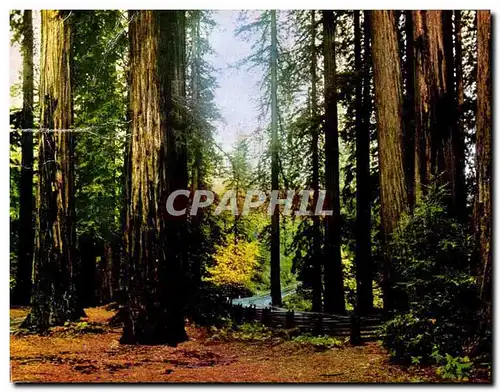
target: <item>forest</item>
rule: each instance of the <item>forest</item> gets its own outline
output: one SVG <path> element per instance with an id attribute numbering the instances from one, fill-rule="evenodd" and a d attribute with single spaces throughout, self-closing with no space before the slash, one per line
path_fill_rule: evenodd
<path id="1" fill-rule="evenodd" d="M 490 10 L 241 10 L 10 10 L 10 350 L 12 383 L 36 382 L 375 383 L 492 383 L 492 280 L 493 238 L 492 43 Z"/>

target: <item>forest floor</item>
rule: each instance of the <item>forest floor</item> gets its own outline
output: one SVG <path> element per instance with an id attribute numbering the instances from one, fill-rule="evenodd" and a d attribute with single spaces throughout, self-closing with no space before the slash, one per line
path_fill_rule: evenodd
<path id="1" fill-rule="evenodd" d="M 11 309 L 11 381 L 22 383 L 96 382 L 100 383 L 113 382 L 240 383 L 333 383 L 378 383 L 439 382 L 431 368 L 404 368 L 391 363 L 387 353 L 378 343 L 373 342 L 360 346 L 346 346 L 321 351 L 289 341 L 244 342 L 238 341 L 214 341 L 207 329 L 191 326 L 187 327 L 190 340 L 175 347 L 153 346 L 120 345 L 118 341 L 121 334 L 121 328 L 109 328 L 106 321 L 115 313 L 101 307 L 86 309 L 87 319 L 72 327 L 61 327 L 53 329 L 51 333 L 45 336 L 14 333 L 28 312 L 27 308 Z"/>

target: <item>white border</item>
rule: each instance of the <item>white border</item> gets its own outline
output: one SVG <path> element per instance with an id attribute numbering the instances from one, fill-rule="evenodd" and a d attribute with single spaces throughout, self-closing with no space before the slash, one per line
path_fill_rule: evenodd
<path id="1" fill-rule="evenodd" d="M 66 9 L 70 8 L 87 9 L 160 9 L 165 8 L 190 9 L 194 8 L 217 9 L 244 9 L 250 6 L 254 9 L 278 8 L 289 9 L 345 9 L 346 4 L 352 9 L 490 9 L 494 12 L 499 9 L 498 3 L 491 0 L 477 0 L 473 2 L 460 0 L 450 1 L 423 0 L 402 2 L 393 0 L 365 1 L 356 0 L 347 2 L 341 2 L 318 0 L 309 0 L 305 2 L 290 0 L 254 0 L 250 2 L 239 0 L 228 1 L 220 0 L 205 1 L 199 0 L 143 0 L 139 1 L 121 0 L 88 0 L 84 1 L 54 0 L 35 1 L 31 0 L 19 0 L 2 2 L 1 27 L 1 40 L 3 56 L 1 60 L 1 106 L 3 110 L 3 130 L 0 134 L 0 236 L 1 292 L 0 310 L 1 324 L 0 334 L 1 350 L 0 373 L 3 386 L 10 381 L 8 317 L 9 299 L 8 279 L 9 273 L 9 163 L 9 119 L 7 115 L 9 106 L 9 22 L 8 9 Z M 499 33 L 499 24 L 494 14 L 493 50 L 494 64 L 498 64 L 500 51 L 496 50 Z M 499 166 L 500 154 L 495 154 L 494 184 L 500 182 L 500 171 Z M 496 255 L 500 238 L 494 230 L 494 247 Z M 494 136 L 495 151 L 499 150 L 500 136 Z M 494 113 L 499 113 L 499 100 L 494 98 Z M 494 266 L 494 282 L 498 283 L 498 268 Z M 426 390 L 435 390 L 439 385 L 425 385 Z M 500 301 L 494 301 L 494 310 L 497 315 Z M 300 385 L 299 390 L 307 390 L 314 387 L 306 385 Z M 273 386 L 258 385 L 259 389 L 267 390 Z M 343 389 L 347 387 L 339 384 L 328 387 Z M 198 387 L 185 385 L 187 391 Z M 494 114 L 495 130 L 498 122 L 497 116 Z M 399 390 L 405 386 L 395 386 L 390 389 Z M 98 390 L 105 390 L 103 385 L 94 387 Z M 494 74 L 495 85 L 498 86 L 498 79 Z M 86 386 L 75 386 L 77 390 Z M 139 389 L 144 389 L 148 386 L 140 386 Z M 358 389 L 362 386 L 348 387 Z M 499 193 L 495 191 L 495 200 Z M 494 370 L 494 378 L 498 374 Z M 117 386 L 121 390 L 125 386 Z M 34 387 L 24 387 L 28 390 Z M 216 385 L 211 388 L 220 387 Z"/>

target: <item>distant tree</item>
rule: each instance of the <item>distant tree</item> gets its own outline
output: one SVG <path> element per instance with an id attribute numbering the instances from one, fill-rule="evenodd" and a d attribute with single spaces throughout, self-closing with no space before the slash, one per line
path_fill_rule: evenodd
<path id="1" fill-rule="evenodd" d="M 265 155 L 266 163 L 259 162 L 260 169 L 265 164 L 271 167 L 270 182 L 267 175 L 262 182 L 266 181 L 266 186 L 270 186 L 274 190 L 280 190 L 280 151 L 281 145 L 278 133 L 278 90 L 280 86 L 278 79 L 281 60 L 280 42 L 278 40 L 277 14 L 276 10 L 258 12 L 258 16 L 255 21 L 244 23 L 236 29 L 235 34 L 246 39 L 250 38 L 255 39 L 253 35 L 258 34 L 250 55 L 240 61 L 239 65 L 247 65 L 251 68 L 260 66 L 264 72 L 261 85 L 262 93 L 260 103 L 260 118 L 266 118 L 270 109 L 271 115 L 269 144 Z M 270 270 L 271 292 L 272 301 L 274 305 L 281 305 L 281 275 L 280 218 L 279 209 L 276 208 L 271 218 L 270 243 Z M 246 21 L 246 13 L 243 13 L 241 20 Z M 265 173 L 270 173 L 266 168 Z"/>
<path id="2" fill-rule="evenodd" d="M 356 257 L 357 303 L 359 314 L 369 313 L 373 307 L 373 274 L 371 246 L 371 201 L 370 166 L 370 129 L 369 125 L 371 114 L 370 74 L 371 54 L 369 35 L 370 27 L 370 20 L 367 12 L 363 13 L 364 38 L 363 59 L 361 55 L 361 36 L 360 11 L 355 11 L 354 19 L 356 86 L 355 90 L 356 96 L 356 206 L 357 210 L 356 219 Z"/>
<path id="3" fill-rule="evenodd" d="M 75 127 L 83 129 L 76 135 L 75 202 L 79 256 L 81 261 L 78 282 L 79 299 L 85 307 L 96 305 L 101 301 L 108 302 L 116 300 L 115 295 L 119 289 L 120 233 L 120 215 L 122 204 L 124 176 L 123 171 L 126 136 L 128 127 L 126 121 L 127 105 L 127 73 L 126 69 L 128 58 L 126 26 L 126 12 L 117 10 L 79 10 L 73 12 L 72 17 L 75 28 L 73 44 Z"/>
<path id="4" fill-rule="evenodd" d="M 277 74 L 277 58 L 278 54 L 277 41 L 276 10 L 271 10 L 271 39 L 270 58 L 271 80 L 271 130 L 272 134 L 271 141 L 271 186 L 272 190 L 279 190 L 279 174 L 278 153 L 279 149 L 278 128 L 278 112 L 277 91 L 278 87 Z M 272 304 L 275 306 L 280 306 L 282 301 L 281 296 L 280 271 L 280 240 L 279 217 L 279 209 L 275 208 L 271 220 L 271 290 Z"/>
<path id="5" fill-rule="evenodd" d="M 227 244 L 216 246 L 216 252 L 214 256 L 214 265 L 207 268 L 207 275 L 205 280 L 212 283 L 217 286 L 222 286 L 236 293 L 240 290 L 249 289 L 252 284 L 252 280 L 257 264 L 257 258 L 259 255 L 258 242 L 248 242 L 244 240 L 235 240 L 230 235 L 227 240 Z"/>
<path id="6" fill-rule="evenodd" d="M 33 122 L 34 102 L 33 96 L 34 88 L 33 53 L 34 46 L 32 14 L 32 10 L 25 10 L 23 14 L 22 30 L 23 82 L 22 88 L 23 96 L 23 102 L 21 118 L 21 128 L 23 129 L 21 139 L 22 158 L 21 163 L 21 175 L 19 193 L 19 227 L 20 231 L 16 278 L 16 283 L 12 296 L 11 303 L 19 305 L 29 305 L 31 293 L 31 280 L 33 257 L 34 234 L 33 221 L 33 171 L 34 160 L 33 141 Z"/>
<path id="7" fill-rule="evenodd" d="M 318 91 L 317 61 L 318 53 L 316 41 L 317 37 L 317 29 L 316 14 L 313 9 L 310 13 L 310 75 L 311 83 L 310 98 L 311 136 L 311 148 L 312 168 L 311 187 L 313 191 L 313 205 L 316 206 L 319 198 L 320 183 L 319 174 L 319 139 L 320 123 L 318 119 L 320 115 L 318 105 Z M 313 311 L 321 311 L 322 307 L 322 266 L 324 262 L 322 255 L 322 242 L 320 224 L 320 217 L 317 215 L 313 215 L 312 237 L 313 263 L 313 286 L 312 305 Z"/>
<path id="8" fill-rule="evenodd" d="M 325 134 L 325 177 L 326 191 L 325 208 L 332 210 L 334 215 L 325 217 L 326 227 L 324 259 L 325 263 L 324 268 L 325 278 L 324 307 L 325 311 L 335 313 L 344 313 L 345 309 L 340 236 L 340 212 L 339 167 L 338 125 L 336 71 L 335 40 L 335 16 L 333 11 L 323 11 L 323 28 L 324 40 L 323 44 L 324 60 L 324 86 L 325 122 L 324 126 Z"/>

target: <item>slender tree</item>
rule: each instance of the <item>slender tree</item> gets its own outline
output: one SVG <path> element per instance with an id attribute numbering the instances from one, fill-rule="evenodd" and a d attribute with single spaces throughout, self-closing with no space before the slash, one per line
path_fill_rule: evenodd
<path id="1" fill-rule="evenodd" d="M 200 40 L 200 27 L 201 11 L 194 10 L 190 20 L 191 38 L 191 50 L 190 79 L 191 101 L 191 112 L 196 118 L 201 115 L 200 106 L 200 91 L 201 85 L 200 76 L 201 56 L 199 48 Z M 192 168 L 191 185 L 192 192 L 203 188 L 202 141 L 200 137 L 192 138 L 194 154 L 194 160 Z M 193 290 L 201 285 L 201 280 L 202 270 L 200 257 L 190 257 L 193 261 L 191 271 Z M 202 240 L 201 228 L 202 210 L 198 214 L 192 217 L 191 223 L 193 235 L 193 239 L 198 247 Z"/>
<path id="2" fill-rule="evenodd" d="M 370 174 L 370 131 L 369 126 L 371 110 L 370 79 L 370 46 L 369 35 L 370 27 L 368 13 L 364 12 L 364 57 L 362 66 L 360 11 L 355 11 L 354 16 L 355 57 L 356 81 L 355 93 L 356 121 L 356 206 L 357 210 L 356 221 L 356 267 L 357 289 L 357 311 L 361 314 L 368 314 L 373 308 L 371 236 L 371 197 Z"/>
<path id="3" fill-rule="evenodd" d="M 279 148 L 278 129 L 277 76 L 277 38 L 276 15 L 276 10 L 271 10 L 271 49 L 270 53 L 271 85 L 271 130 L 272 134 L 271 141 L 271 186 L 273 190 L 278 190 L 279 186 L 279 159 L 278 152 Z M 280 266 L 280 240 L 279 217 L 279 209 L 275 208 L 272 216 L 271 227 L 271 290 L 272 304 L 276 306 L 281 306 Z"/>
<path id="4" fill-rule="evenodd" d="M 20 195 L 19 210 L 20 229 L 18 258 L 16 276 L 16 284 L 12 296 L 12 303 L 19 305 L 28 305 L 30 301 L 31 289 L 31 278 L 33 258 L 33 236 L 34 232 L 33 225 L 33 165 L 34 161 L 33 144 L 33 106 L 34 102 L 33 97 L 34 84 L 33 73 L 33 35 L 32 10 L 25 10 L 23 16 L 22 34 L 23 38 L 22 44 L 23 64 L 23 100 L 21 124 L 22 129 L 21 144 L 21 151 L 22 155 L 21 166 Z"/>
<path id="5" fill-rule="evenodd" d="M 487 320 L 491 320 L 492 280 L 492 256 L 493 250 L 492 243 L 493 239 L 492 232 L 492 166 L 493 162 L 492 147 L 492 107 L 491 34 L 491 15 L 489 11 L 477 11 L 477 116 L 476 139 L 476 164 L 477 186 L 475 203 L 476 215 L 475 229 L 478 252 L 478 265 L 480 294 L 483 304 L 483 317 Z"/>
<path id="6" fill-rule="evenodd" d="M 333 11 L 323 11 L 323 28 L 324 40 L 323 44 L 324 58 L 324 79 L 325 123 L 324 127 L 325 133 L 325 173 L 326 195 L 325 205 L 334 213 L 325 217 L 326 225 L 324 267 L 325 278 L 324 308 L 326 312 L 339 313 L 345 313 L 345 307 L 341 253 L 340 232 L 339 160 L 338 128 L 337 107 L 336 74 L 335 39 L 335 17 Z"/>
<path id="7" fill-rule="evenodd" d="M 378 146 L 380 173 L 381 225 L 384 259 L 384 307 L 391 310 L 395 304 L 390 253 L 388 247 L 392 233 L 402 213 L 407 210 L 407 194 L 404 171 L 403 134 L 403 128 L 402 109 L 403 105 L 402 86 L 402 81 L 395 16 L 393 11 L 371 11 L 372 31 L 372 53 L 374 76 L 376 117 L 378 130 Z"/>
<path id="8" fill-rule="evenodd" d="M 318 106 L 317 102 L 318 98 L 317 93 L 317 61 L 316 38 L 316 32 L 317 28 L 316 23 L 315 10 L 310 11 L 311 23 L 310 45 L 311 55 L 310 69 L 311 79 L 310 108 L 312 121 L 311 126 L 311 136 L 312 175 L 313 205 L 316 206 L 319 194 L 319 153 L 318 149 L 319 137 Z M 313 311 L 321 311 L 322 307 L 322 269 L 323 261 L 321 255 L 321 236 L 319 216 L 314 215 L 313 218 L 313 273 L 312 307 Z"/>
<path id="9" fill-rule="evenodd" d="M 145 344 L 176 344 L 187 339 L 182 311 L 183 288 L 184 282 L 183 270 L 185 261 L 186 213 L 187 198 L 181 194 L 175 199 L 172 206 L 174 210 L 181 211 L 179 217 L 167 209 L 168 196 L 178 189 L 187 189 L 186 131 L 183 118 L 185 93 L 185 32 L 184 11 L 132 11 L 130 15 L 129 33 L 130 45 L 130 100 L 131 140 L 129 148 L 128 193 L 125 251 L 127 274 L 127 310 L 121 342 Z"/>
<path id="10" fill-rule="evenodd" d="M 37 210 L 33 292 L 31 301 L 32 309 L 25 322 L 25 326 L 43 330 L 50 326 L 60 325 L 69 320 L 75 320 L 83 315 L 83 310 L 79 308 L 75 293 L 74 280 L 74 273 L 76 266 L 75 252 L 74 191 L 74 137 L 71 131 L 73 116 L 72 110 L 71 49 L 71 40 L 72 32 L 71 17 L 67 12 L 57 11 L 41 11 L 41 81 L 40 85 L 41 127 L 38 150 L 39 173 L 36 206 Z"/>

